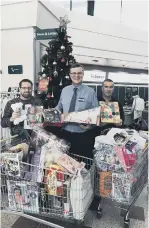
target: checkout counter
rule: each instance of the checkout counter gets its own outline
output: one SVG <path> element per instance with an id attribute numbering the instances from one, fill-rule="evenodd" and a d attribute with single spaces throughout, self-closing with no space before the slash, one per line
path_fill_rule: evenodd
<path id="1" fill-rule="evenodd" d="M 130 106 L 125 106 L 123 107 L 124 111 L 125 118 L 124 125 L 128 127 L 129 126 L 133 124 L 134 122 L 135 124 L 134 116 L 134 112 L 133 114 L 132 107 Z M 149 110 L 148 109 L 148 105 L 145 105 L 145 108 L 142 113 L 142 117 L 141 117 L 140 121 L 142 121 L 142 127 L 145 128 L 141 130 L 149 129 L 148 128 L 148 114 Z"/>

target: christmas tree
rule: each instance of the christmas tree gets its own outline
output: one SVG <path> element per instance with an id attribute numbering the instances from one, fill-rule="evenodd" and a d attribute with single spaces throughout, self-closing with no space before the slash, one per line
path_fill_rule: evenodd
<path id="1" fill-rule="evenodd" d="M 70 36 L 67 35 L 67 25 L 70 21 L 68 20 L 67 16 L 60 18 L 60 25 L 58 29 L 55 29 L 55 32 L 52 33 L 52 39 L 50 39 L 49 43 L 49 47 L 46 48 L 46 54 L 42 57 L 41 62 L 42 66 L 42 70 L 43 71 L 39 72 L 39 76 L 37 84 L 37 89 L 36 93 L 39 98 L 43 101 L 43 105 L 45 109 L 50 108 L 52 108 L 56 106 L 59 100 L 62 89 L 66 86 L 72 83 L 70 79 L 69 74 L 70 65 L 75 62 L 75 58 L 72 55 L 72 51 L 73 51 L 72 47 L 73 43 L 69 41 Z"/>

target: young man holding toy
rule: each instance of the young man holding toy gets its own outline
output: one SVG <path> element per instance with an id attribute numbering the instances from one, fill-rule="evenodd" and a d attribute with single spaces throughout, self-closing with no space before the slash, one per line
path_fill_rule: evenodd
<path id="1" fill-rule="evenodd" d="M 38 99 L 32 96 L 33 84 L 29 79 L 23 79 L 19 84 L 20 93 L 20 97 L 12 99 L 13 100 L 8 101 L 4 110 L 4 114 L 1 120 L 1 126 L 4 128 L 10 128 L 11 134 L 11 135 L 15 135 L 20 133 L 20 131 L 24 129 L 24 120 L 25 120 L 24 116 L 21 116 L 21 111 L 22 109 L 25 110 L 26 105 L 41 106 L 42 106 L 42 102 Z M 28 131 L 30 131 L 29 129 Z"/>

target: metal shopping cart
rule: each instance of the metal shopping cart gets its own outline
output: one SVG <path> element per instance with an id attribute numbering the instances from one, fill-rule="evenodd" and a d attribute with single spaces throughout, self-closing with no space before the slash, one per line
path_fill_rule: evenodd
<path id="1" fill-rule="evenodd" d="M 31 162 L 23 161 L 19 160 L 19 165 L 15 158 L 13 161 L 13 163 L 5 165 L 1 160 L 1 178 L 2 182 L 1 187 L 1 211 L 5 213 L 15 214 L 35 221 L 42 224 L 57 228 L 72 227 L 85 227 L 83 224 L 85 216 L 89 208 L 94 196 L 94 181 L 95 167 L 93 160 L 75 155 L 69 155 L 76 160 L 86 163 L 83 175 L 83 179 L 76 180 L 74 176 L 70 176 L 70 173 L 64 172 L 64 170 L 59 168 L 55 163 L 50 167 L 42 169 L 38 166 L 32 165 Z M 2 153 L 9 151 L 10 147 L 14 146 L 21 142 L 25 142 L 30 144 L 29 140 L 25 141 L 18 136 L 15 136 L 10 139 L 3 140 L 1 150 Z M 19 166 L 19 173 L 15 171 Z M 72 188 L 72 180 L 74 182 Z M 59 226 L 58 221 L 61 221 Z M 68 226 L 65 224 L 70 224 Z"/>
<path id="2" fill-rule="evenodd" d="M 124 217 L 124 228 L 129 228 L 130 224 L 130 213 L 135 203 L 146 184 L 148 179 L 148 146 L 146 146 L 146 148 L 142 152 L 141 156 L 133 166 L 129 170 L 125 171 L 119 167 L 117 165 L 102 161 L 102 159 L 100 156 L 99 162 L 96 166 L 95 183 L 95 195 L 99 197 L 100 197 L 100 202 L 97 209 L 97 217 L 100 219 L 102 216 L 102 208 L 107 202 L 109 206 L 119 208 Z M 108 145 L 107 148 L 109 149 Z"/>

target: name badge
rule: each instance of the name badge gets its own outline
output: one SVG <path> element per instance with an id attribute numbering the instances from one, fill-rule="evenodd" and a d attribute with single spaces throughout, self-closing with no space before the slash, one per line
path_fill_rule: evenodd
<path id="1" fill-rule="evenodd" d="M 84 102 L 84 98 L 78 98 L 78 102 Z"/>

